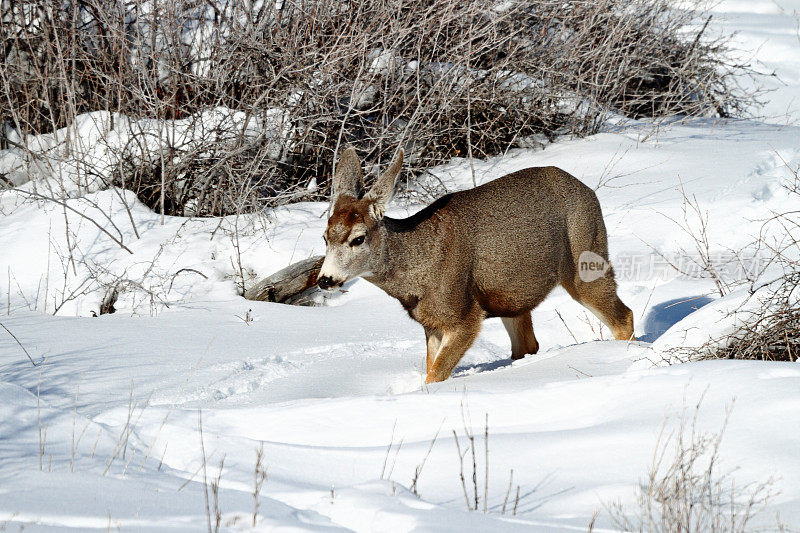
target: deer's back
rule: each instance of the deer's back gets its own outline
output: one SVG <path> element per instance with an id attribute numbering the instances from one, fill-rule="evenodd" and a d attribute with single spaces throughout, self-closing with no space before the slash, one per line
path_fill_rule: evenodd
<path id="1" fill-rule="evenodd" d="M 443 220 L 452 230 L 454 244 L 443 243 L 453 249 L 461 268 L 468 271 L 473 294 L 491 316 L 514 316 L 535 307 L 561 280 L 574 275 L 577 256 L 582 250 L 597 248 L 598 229 L 602 227 L 602 246 L 601 255 L 605 256 L 605 234 L 599 204 L 593 191 L 569 174 L 555 167 L 542 167 L 521 170 L 470 190 L 455 193 L 443 209 Z"/>

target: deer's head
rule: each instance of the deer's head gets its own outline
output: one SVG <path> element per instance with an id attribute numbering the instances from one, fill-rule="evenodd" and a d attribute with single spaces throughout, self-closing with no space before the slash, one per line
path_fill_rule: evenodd
<path id="1" fill-rule="evenodd" d="M 392 195 L 396 178 L 402 166 L 403 160 L 403 149 L 399 150 L 397 155 L 389 167 L 376 181 L 368 192 L 363 193 L 363 173 L 360 161 L 354 149 L 348 148 L 342 155 L 336 167 L 333 182 L 331 203 L 333 207 L 324 236 L 326 243 L 326 255 L 318 277 L 318 283 L 321 288 L 328 290 L 336 289 L 348 281 L 372 271 L 380 244 L 380 235 L 379 226 Z"/>

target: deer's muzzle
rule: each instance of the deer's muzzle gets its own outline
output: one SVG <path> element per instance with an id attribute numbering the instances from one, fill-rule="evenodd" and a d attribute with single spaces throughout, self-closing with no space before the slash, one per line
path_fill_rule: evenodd
<path id="1" fill-rule="evenodd" d="M 335 281 L 329 276 L 319 276 L 317 283 L 320 288 L 324 290 L 330 290 L 337 287 L 341 286 L 344 282 Z"/>

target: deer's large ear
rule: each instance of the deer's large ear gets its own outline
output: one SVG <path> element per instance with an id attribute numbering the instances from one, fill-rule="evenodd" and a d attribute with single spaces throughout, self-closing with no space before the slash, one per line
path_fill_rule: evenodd
<path id="1" fill-rule="evenodd" d="M 401 147 L 387 170 L 379 177 L 364 198 L 372 201 L 371 210 L 374 217 L 379 220 L 383 218 L 387 205 L 391 199 L 394 191 L 395 181 L 402 167 L 403 162 L 404 152 Z"/>
<path id="2" fill-rule="evenodd" d="M 350 147 L 345 150 L 337 163 L 333 179 L 331 200 L 334 204 L 340 195 L 344 194 L 359 198 L 363 185 L 363 173 L 360 161 L 354 148 Z"/>

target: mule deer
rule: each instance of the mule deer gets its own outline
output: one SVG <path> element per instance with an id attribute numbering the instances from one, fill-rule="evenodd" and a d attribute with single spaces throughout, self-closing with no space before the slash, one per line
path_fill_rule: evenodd
<path id="1" fill-rule="evenodd" d="M 571 175 L 555 167 L 527 168 L 469 190 L 445 195 L 417 213 L 403 220 L 383 216 L 403 161 L 403 149 L 369 191 L 364 194 L 362 168 L 355 151 L 351 147 L 342 154 L 333 178 L 332 211 L 325 233 L 326 255 L 317 280 L 320 287 L 331 291 L 359 275 L 399 300 L 410 316 L 424 327 L 427 341 L 427 382 L 445 381 L 477 336 L 484 318 L 500 316 L 511 340 L 511 358 L 518 359 L 537 352 L 539 346 L 533 331 L 530 313 L 558 283 L 607 325 L 617 340 L 633 339 L 633 312 L 617 297 L 613 271 L 608 264 L 607 237 L 598 199 L 593 191 Z M 593 260 L 600 265 L 586 275 L 581 270 L 582 263 Z"/>

